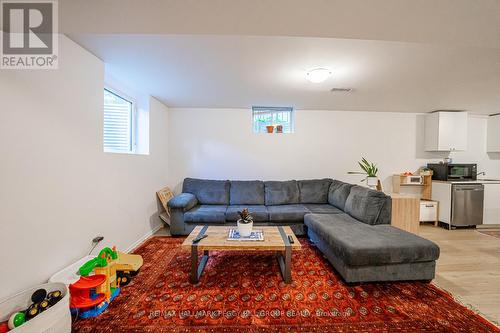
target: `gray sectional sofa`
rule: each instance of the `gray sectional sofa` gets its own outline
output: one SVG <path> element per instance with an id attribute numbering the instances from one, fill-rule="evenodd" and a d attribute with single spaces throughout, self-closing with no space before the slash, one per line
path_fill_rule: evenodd
<path id="1" fill-rule="evenodd" d="M 296 235 L 305 235 L 304 222 L 304 215 L 311 213 L 339 213 L 343 211 L 327 203 L 332 179 L 277 181 L 236 181 L 204 180 L 188 178 L 183 181 L 182 193 L 170 200 L 168 204 L 171 210 L 171 221 L 170 230 L 173 235 L 188 235 L 195 226 L 200 224 L 221 225 L 234 225 L 238 218 L 237 212 L 247 207 L 254 218 L 254 225 L 290 225 Z"/>
<path id="2" fill-rule="evenodd" d="M 296 235 L 307 235 L 323 253 L 345 280 L 350 283 L 376 281 L 419 280 L 433 280 L 435 270 L 435 262 L 439 256 L 439 248 L 433 242 L 391 226 L 391 198 L 380 192 L 330 179 L 278 181 L 243 181 L 209 180 L 186 178 L 183 183 L 182 193 L 171 199 L 168 204 L 171 210 L 171 219 L 170 230 L 173 236 L 187 235 L 198 225 L 234 225 L 238 218 L 237 211 L 248 208 L 254 218 L 254 225 L 289 225 Z"/>

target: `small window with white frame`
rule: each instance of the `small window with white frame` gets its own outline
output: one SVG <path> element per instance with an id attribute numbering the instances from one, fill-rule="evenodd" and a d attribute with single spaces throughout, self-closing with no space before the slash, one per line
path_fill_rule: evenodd
<path id="1" fill-rule="evenodd" d="M 114 90 L 107 87 L 104 90 L 104 111 L 103 142 L 104 152 L 119 153 L 134 153 L 135 147 L 134 137 L 135 129 L 134 123 L 135 121 L 135 104 L 133 100 Z"/>
<path id="2" fill-rule="evenodd" d="M 294 133 L 294 109 L 291 107 L 252 107 L 253 133 Z"/>

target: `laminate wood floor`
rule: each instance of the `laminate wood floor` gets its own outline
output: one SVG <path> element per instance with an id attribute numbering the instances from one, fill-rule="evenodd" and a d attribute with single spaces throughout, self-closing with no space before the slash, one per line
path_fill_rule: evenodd
<path id="1" fill-rule="evenodd" d="M 440 246 L 441 254 L 437 264 L 436 279 L 432 282 L 461 299 L 463 303 L 470 304 L 491 320 L 500 323 L 500 238 L 498 238 L 480 233 L 473 229 L 448 230 L 428 225 L 420 225 L 420 235 L 435 242 Z"/>

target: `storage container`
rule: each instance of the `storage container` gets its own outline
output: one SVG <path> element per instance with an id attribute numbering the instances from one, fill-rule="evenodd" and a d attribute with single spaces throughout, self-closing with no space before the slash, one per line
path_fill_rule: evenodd
<path id="1" fill-rule="evenodd" d="M 436 222 L 438 219 L 438 202 L 436 201 L 432 201 L 422 200 L 420 203 L 420 222 Z"/>
<path id="2" fill-rule="evenodd" d="M 31 297 L 34 292 L 38 289 L 44 289 L 49 293 L 58 290 L 62 292 L 63 298 L 54 305 L 23 324 L 9 331 L 13 333 L 38 333 L 42 332 L 61 333 L 71 333 L 71 317 L 69 307 L 69 294 L 67 286 L 62 283 L 47 283 L 23 291 L 5 300 L 0 303 L 0 322 L 7 321 L 12 313 L 26 310 L 32 304 Z"/>

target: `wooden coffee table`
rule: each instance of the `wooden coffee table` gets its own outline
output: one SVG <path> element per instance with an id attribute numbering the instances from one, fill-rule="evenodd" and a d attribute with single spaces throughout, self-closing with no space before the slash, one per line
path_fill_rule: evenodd
<path id="1" fill-rule="evenodd" d="M 209 257 L 209 250 L 226 251 L 241 251 L 250 254 L 254 251 L 273 251 L 277 252 L 277 258 L 282 276 L 285 283 L 291 283 L 291 264 L 292 250 L 301 250 L 301 244 L 289 226 L 254 226 L 254 230 L 263 230 L 264 236 L 264 241 L 227 241 L 229 230 L 237 227 L 221 226 L 197 226 L 188 236 L 181 246 L 184 250 L 191 250 L 191 268 L 190 279 L 191 283 L 198 283 Z M 191 241 L 199 235 L 208 235 L 196 244 Z M 204 251 L 199 264 L 198 262 L 198 251 Z M 293 243 L 289 242 L 288 238 L 289 234 L 293 239 Z"/>

